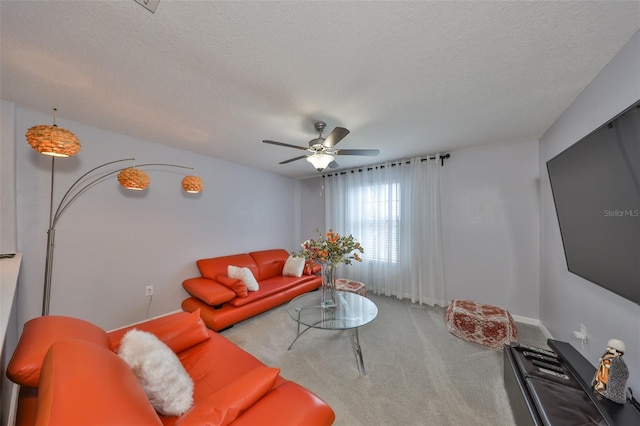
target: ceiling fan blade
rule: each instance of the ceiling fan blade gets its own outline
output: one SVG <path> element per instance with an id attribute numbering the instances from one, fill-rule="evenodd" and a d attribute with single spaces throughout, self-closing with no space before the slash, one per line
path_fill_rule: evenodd
<path id="1" fill-rule="evenodd" d="M 281 146 L 293 148 L 303 150 L 307 150 L 308 148 L 309 147 L 304 147 L 293 145 L 275 141 L 267 140 L 263 140 L 263 144 L 264 143 Z"/>
<path id="2" fill-rule="evenodd" d="M 285 164 L 302 159 L 308 157 L 305 155 L 301 156 L 300 156 L 283 161 L 278 164 Z"/>
<path id="3" fill-rule="evenodd" d="M 345 128 L 340 127 L 336 127 L 324 140 L 323 145 L 330 148 L 337 144 L 341 140 L 351 132 Z"/>
<path id="4" fill-rule="evenodd" d="M 332 154 L 339 155 L 349 155 L 370 156 L 375 156 L 379 154 L 379 150 L 377 149 L 339 149 L 341 150 L 337 150 Z"/>

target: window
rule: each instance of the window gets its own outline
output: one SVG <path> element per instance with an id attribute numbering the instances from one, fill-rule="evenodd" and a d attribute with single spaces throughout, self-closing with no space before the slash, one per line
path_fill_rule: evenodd
<path id="1" fill-rule="evenodd" d="M 400 227 L 400 183 L 369 185 L 349 190 L 350 205 L 360 205 L 362 209 L 348 209 L 348 222 L 353 224 L 355 228 L 361 230 L 360 241 L 365 250 L 363 257 L 368 260 L 384 262 L 398 263 L 398 258 Z"/>
<path id="2" fill-rule="evenodd" d="M 346 235 L 352 234 L 364 247 L 363 262 L 341 270 L 345 278 L 365 282 L 372 292 L 400 298 L 407 298 L 416 303 L 447 305 L 444 288 L 443 260 L 440 233 L 440 179 L 441 157 L 426 159 L 417 157 L 410 160 L 369 167 L 327 175 L 324 180 L 325 198 L 325 227 Z"/>

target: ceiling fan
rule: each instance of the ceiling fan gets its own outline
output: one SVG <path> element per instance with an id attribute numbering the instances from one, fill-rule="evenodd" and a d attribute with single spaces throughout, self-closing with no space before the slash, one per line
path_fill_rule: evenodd
<path id="1" fill-rule="evenodd" d="M 335 149 L 335 145 L 350 133 L 346 128 L 340 127 L 335 127 L 331 133 L 325 138 L 321 137 L 326 125 L 324 122 L 317 122 L 313 125 L 319 134 L 317 138 L 310 140 L 307 147 L 298 146 L 270 140 L 263 140 L 264 143 L 287 147 L 306 151 L 309 153 L 280 162 L 279 164 L 286 164 L 304 158 L 313 165 L 316 170 L 322 172 L 326 167 L 335 168 L 339 166 L 334 160 L 334 155 L 347 155 L 374 156 L 379 154 L 379 149 Z"/>

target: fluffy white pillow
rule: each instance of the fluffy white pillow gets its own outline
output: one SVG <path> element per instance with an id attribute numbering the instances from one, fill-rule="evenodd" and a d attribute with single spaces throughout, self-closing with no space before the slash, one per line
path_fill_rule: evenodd
<path id="1" fill-rule="evenodd" d="M 141 383 L 152 405 L 160 414 L 168 416 L 179 416 L 188 410 L 193 405 L 193 381 L 186 371 L 173 351 L 153 334 L 146 332 L 132 329 L 123 336 L 118 353 L 132 369 Z"/>
<path id="2" fill-rule="evenodd" d="M 283 270 L 283 275 L 290 276 L 301 277 L 302 275 L 305 264 L 305 259 L 301 257 L 290 256 L 285 263 Z"/>
<path id="3" fill-rule="evenodd" d="M 250 269 L 246 267 L 237 267 L 229 264 L 228 268 L 227 275 L 232 278 L 240 279 L 244 282 L 246 286 L 248 291 L 259 291 L 259 285 Z"/>

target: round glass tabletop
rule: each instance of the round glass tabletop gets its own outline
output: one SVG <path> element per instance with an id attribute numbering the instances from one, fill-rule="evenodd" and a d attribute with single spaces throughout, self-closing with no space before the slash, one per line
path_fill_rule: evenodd
<path id="1" fill-rule="evenodd" d="M 315 291 L 298 296 L 289 303 L 287 310 L 292 319 L 305 326 L 322 329 L 337 330 L 344 330 L 357 328 L 366 325 L 375 319 L 378 313 L 378 308 L 371 300 L 367 298 L 354 293 L 336 291 L 336 305 L 331 307 L 325 307 L 321 306 L 321 291 Z"/>

